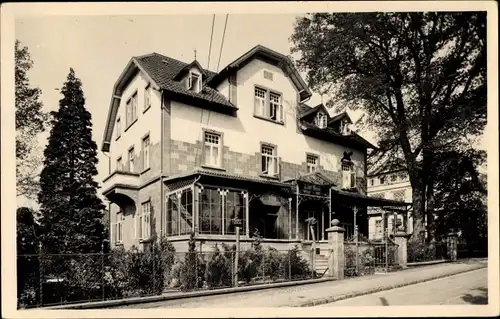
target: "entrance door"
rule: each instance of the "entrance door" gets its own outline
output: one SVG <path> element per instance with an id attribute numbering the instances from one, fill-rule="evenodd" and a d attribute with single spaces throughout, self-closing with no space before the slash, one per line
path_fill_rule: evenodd
<path id="1" fill-rule="evenodd" d="M 321 239 L 320 234 L 321 224 L 322 222 L 321 217 L 321 213 L 316 211 L 306 211 L 305 214 L 307 216 L 306 219 L 309 218 L 314 217 L 316 220 L 316 224 L 312 227 L 314 227 L 314 234 L 315 238 L 317 241 Z M 309 226 L 306 221 L 305 225 L 306 229 L 305 239 L 309 240 L 313 240 L 313 236 L 311 232 L 311 230 Z"/>

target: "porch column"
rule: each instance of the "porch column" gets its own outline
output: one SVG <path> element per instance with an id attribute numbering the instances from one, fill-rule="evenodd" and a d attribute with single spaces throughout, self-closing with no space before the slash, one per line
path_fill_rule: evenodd
<path id="1" fill-rule="evenodd" d="M 321 240 L 325 240 L 324 236 L 325 230 L 325 223 L 324 218 L 325 220 L 324 216 L 325 218 L 324 209 L 324 205 L 322 205 L 321 220 Z"/>
<path id="2" fill-rule="evenodd" d="M 299 238 L 299 193 L 298 186 L 297 184 L 296 191 L 296 213 L 295 230 L 295 239 L 298 240 Z"/>
<path id="3" fill-rule="evenodd" d="M 408 234 L 404 231 L 404 227 L 400 226 L 394 237 L 395 242 L 398 246 L 397 251 L 397 258 L 399 266 L 403 268 L 407 268 L 407 250 Z"/>
<path id="4" fill-rule="evenodd" d="M 250 237 L 251 236 L 249 226 L 249 195 L 248 191 L 245 191 L 243 194 L 245 201 L 246 210 L 245 223 L 245 227 L 246 233 L 245 231 L 246 236 Z"/>
<path id="5" fill-rule="evenodd" d="M 193 227 L 193 231 L 197 236 L 199 233 L 199 217 L 200 201 L 201 193 L 198 186 L 193 186 L 192 189 L 194 202 L 193 205 L 193 219 L 192 223 Z"/>
<path id="6" fill-rule="evenodd" d="M 328 277 L 335 278 L 338 280 L 344 279 L 344 228 L 339 226 L 339 220 L 335 219 L 331 222 L 331 227 L 325 230 L 328 234 L 328 243 L 330 254 L 328 260 Z"/>

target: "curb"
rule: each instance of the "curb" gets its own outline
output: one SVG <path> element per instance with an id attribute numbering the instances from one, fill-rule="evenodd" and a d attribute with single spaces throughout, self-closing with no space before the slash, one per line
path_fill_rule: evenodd
<path id="1" fill-rule="evenodd" d="M 333 278 L 320 278 L 314 279 L 300 280 L 276 283 L 262 284 L 248 286 L 199 291 L 189 292 L 182 292 L 156 296 L 140 297 L 136 297 L 125 299 L 120 299 L 71 304 L 33 308 L 31 309 L 45 309 L 49 310 L 72 309 L 82 309 L 103 308 L 127 305 L 163 301 L 183 299 L 187 298 L 208 296 L 250 291 L 302 285 L 332 281 L 337 280 Z"/>
<path id="2" fill-rule="evenodd" d="M 381 287 L 363 291 L 350 293 L 338 296 L 333 296 L 331 297 L 314 300 L 296 305 L 290 307 L 311 307 L 343 300 L 375 293 L 394 289 L 412 285 L 426 282 L 442 278 L 444 278 L 473 271 L 481 269 L 487 268 L 487 265 L 471 269 L 463 270 L 443 275 L 439 275 L 423 279 L 416 280 L 399 284 L 386 287 Z"/>

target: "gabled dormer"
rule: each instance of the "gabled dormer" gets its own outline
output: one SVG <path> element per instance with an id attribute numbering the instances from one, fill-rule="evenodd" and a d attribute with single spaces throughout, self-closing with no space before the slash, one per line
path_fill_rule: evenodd
<path id="1" fill-rule="evenodd" d="M 317 128 L 321 129 L 325 129 L 328 127 L 328 123 L 330 119 L 328 111 L 323 104 L 320 104 L 315 107 L 306 109 L 302 108 L 302 112 L 299 108 L 300 115 L 299 116 L 300 120 L 305 121 L 316 126 Z"/>
<path id="2" fill-rule="evenodd" d="M 344 112 L 332 117 L 328 122 L 328 126 L 336 131 L 340 134 L 345 136 L 350 135 L 351 135 L 352 131 L 351 129 L 352 121 L 347 112 Z"/>
<path id="3" fill-rule="evenodd" d="M 186 90 L 191 91 L 197 93 L 201 92 L 203 89 L 204 83 L 207 79 L 207 75 L 205 70 L 201 66 L 197 60 L 194 60 L 193 62 L 187 65 L 175 76 L 174 80 L 181 82 L 185 86 Z"/>

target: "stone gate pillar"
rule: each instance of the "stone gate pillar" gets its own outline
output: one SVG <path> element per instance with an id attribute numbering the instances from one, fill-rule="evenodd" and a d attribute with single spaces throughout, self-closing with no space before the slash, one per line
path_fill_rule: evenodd
<path id="1" fill-rule="evenodd" d="M 400 226 L 394 236 L 394 240 L 397 245 L 398 245 L 397 252 L 397 258 L 399 266 L 403 268 L 407 268 L 407 263 L 408 259 L 407 254 L 408 239 L 409 235 L 404 231 L 404 227 Z"/>
<path id="2" fill-rule="evenodd" d="M 452 261 L 456 261 L 457 260 L 458 240 L 458 234 L 454 233 L 450 233 L 449 235 L 448 233 L 448 243 L 447 247 L 449 259 Z"/>
<path id="3" fill-rule="evenodd" d="M 345 229 L 339 226 L 339 219 L 334 219 L 331 223 L 331 227 L 325 230 L 328 234 L 328 244 L 330 253 L 328 260 L 328 277 L 335 278 L 338 280 L 344 279 L 344 235 Z"/>

